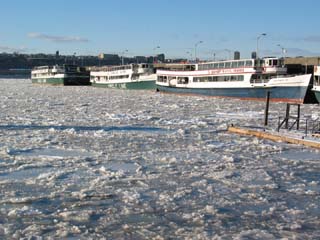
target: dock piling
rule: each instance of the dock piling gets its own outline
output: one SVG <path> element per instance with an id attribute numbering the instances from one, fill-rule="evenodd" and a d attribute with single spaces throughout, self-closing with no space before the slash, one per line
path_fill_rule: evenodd
<path id="1" fill-rule="evenodd" d="M 270 91 L 267 91 L 266 98 L 266 102 L 265 113 L 264 126 L 268 126 L 268 122 L 269 110 L 270 94 Z"/>

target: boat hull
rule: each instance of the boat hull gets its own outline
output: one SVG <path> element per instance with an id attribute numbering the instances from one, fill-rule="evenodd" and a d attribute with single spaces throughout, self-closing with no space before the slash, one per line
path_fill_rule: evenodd
<path id="1" fill-rule="evenodd" d="M 318 90 L 313 90 L 313 91 L 318 102 L 319 104 L 320 102 L 320 89 Z"/>
<path id="2" fill-rule="evenodd" d="M 195 95 L 200 95 L 214 97 L 229 98 L 233 98 L 249 100 L 265 100 L 268 90 L 270 93 L 270 101 L 280 102 L 299 103 L 304 103 L 304 101 L 308 87 L 299 86 L 291 87 L 290 86 L 286 87 L 262 87 L 240 88 L 191 88 L 173 87 L 167 86 L 157 85 L 157 90 L 161 92 L 173 93 Z"/>
<path id="3" fill-rule="evenodd" d="M 156 89 L 156 87 L 155 80 L 153 81 L 140 81 L 132 82 L 114 83 L 92 83 L 92 86 L 97 87 L 101 87 L 117 89 L 121 89 L 138 90 L 151 90 Z"/>
<path id="4" fill-rule="evenodd" d="M 89 76 L 82 77 L 76 76 L 73 77 L 71 76 L 69 77 L 63 77 L 53 78 L 55 77 L 49 78 L 35 78 L 31 79 L 32 83 L 36 84 L 40 84 L 59 85 L 91 85 Z"/>

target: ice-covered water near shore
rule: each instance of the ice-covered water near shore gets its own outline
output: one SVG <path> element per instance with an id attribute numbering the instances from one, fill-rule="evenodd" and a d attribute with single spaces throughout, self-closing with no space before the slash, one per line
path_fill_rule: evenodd
<path id="1" fill-rule="evenodd" d="M 250 137 L 229 134 L 226 130 L 228 124 L 261 126 L 263 122 L 264 103 L 190 96 L 166 95 L 150 91 L 135 91 L 115 90 L 76 86 L 33 86 L 30 80 L 0 79 L 0 239 L 250 239 L 320 239 L 320 155 L 318 150 L 295 145 L 273 142 Z M 285 111 L 285 104 L 271 103 L 271 118 L 275 119 Z M 318 114 L 320 107 L 316 105 L 302 105 L 302 114 Z"/>

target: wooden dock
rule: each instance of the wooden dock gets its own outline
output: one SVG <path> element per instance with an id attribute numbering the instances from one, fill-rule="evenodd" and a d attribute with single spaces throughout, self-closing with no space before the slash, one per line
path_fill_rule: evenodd
<path id="1" fill-rule="evenodd" d="M 228 128 L 228 132 L 243 135 L 254 136 L 260 138 L 266 139 L 278 142 L 285 142 L 289 143 L 302 145 L 306 146 L 320 149 L 320 141 L 305 139 L 300 138 L 292 136 L 285 136 L 275 132 L 268 132 L 261 130 L 255 130 L 248 128 L 244 128 L 232 126 L 231 126 L 229 127 Z"/>

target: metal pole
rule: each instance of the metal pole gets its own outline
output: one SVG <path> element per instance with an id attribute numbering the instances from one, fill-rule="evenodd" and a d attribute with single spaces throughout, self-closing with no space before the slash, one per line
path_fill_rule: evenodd
<path id="1" fill-rule="evenodd" d="M 155 50 L 160 48 L 160 46 L 155 46 L 157 47 L 153 48 L 153 63 L 155 63 L 155 58 L 157 60 L 156 52 L 157 51 Z"/>
<path id="2" fill-rule="evenodd" d="M 291 104 L 287 103 L 286 112 L 286 118 L 285 125 L 285 129 L 288 129 L 288 124 L 290 112 L 290 105 Z"/>
<path id="3" fill-rule="evenodd" d="M 196 43 L 195 46 L 194 53 L 195 51 L 195 62 L 197 62 L 197 45 L 201 43 L 203 43 L 203 41 L 200 41 Z"/>
<path id="4" fill-rule="evenodd" d="M 259 58 L 259 53 L 258 55 L 259 51 L 259 40 L 262 36 L 266 36 L 266 33 L 264 33 L 260 34 L 257 38 L 257 44 L 256 48 L 257 46 L 256 51 L 256 57 Z"/>
<path id="5" fill-rule="evenodd" d="M 305 136 L 307 136 L 308 130 L 308 119 L 306 119 L 306 121 L 305 126 L 306 124 L 305 129 Z"/>
<path id="6" fill-rule="evenodd" d="M 297 130 L 299 130 L 300 116 L 300 104 L 298 104 L 297 115 Z"/>
<path id="7" fill-rule="evenodd" d="M 270 95 L 270 91 L 267 91 L 266 100 L 265 114 L 265 118 L 264 125 L 267 126 L 268 126 L 268 119 L 269 109 Z"/>
<path id="8" fill-rule="evenodd" d="M 122 55 L 121 58 L 121 64 L 124 65 L 124 54 L 129 51 L 127 49 L 123 51 L 121 55 Z"/>

